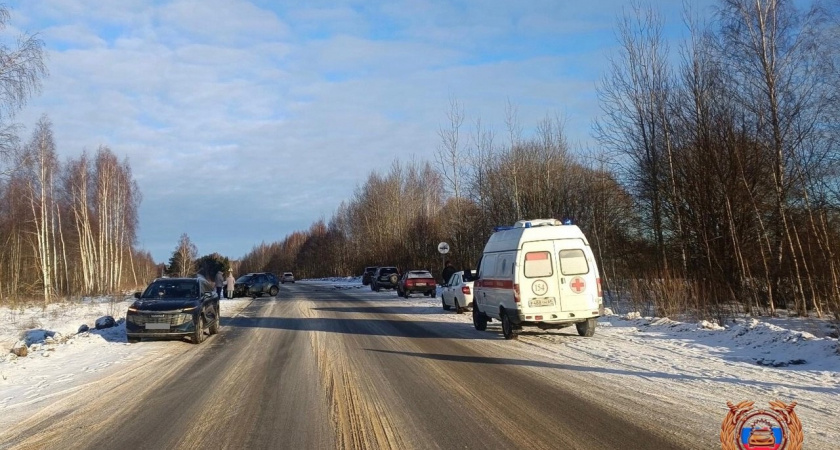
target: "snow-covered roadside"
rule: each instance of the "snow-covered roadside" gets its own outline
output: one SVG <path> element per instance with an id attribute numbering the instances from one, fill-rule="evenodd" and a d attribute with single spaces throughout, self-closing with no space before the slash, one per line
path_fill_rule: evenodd
<path id="1" fill-rule="evenodd" d="M 0 427 L 15 412 L 37 406 L 43 400 L 78 388 L 108 372 L 137 361 L 155 359 L 192 345 L 185 342 L 183 346 L 174 346 L 168 341 L 153 341 L 134 344 L 127 344 L 124 321 L 125 313 L 134 298 L 128 297 L 117 301 L 105 298 L 87 299 L 77 302 L 54 303 L 45 308 L 35 306 L 13 309 L 0 307 L 0 418 Z M 234 316 L 253 300 L 247 297 L 221 301 L 220 307 L 223 319 Z M 94 329 L 96 318 L 111 315 L 117 322 L 117 326 L 99 330 Z M 22 340 L 27 344 L 28 356 L 18 357 L 9 351 L 15 343 Z M 87 325 L 91 330 L 79 332 L 81 325 Z"/>
<path id="2" fill-rule="evenodd" d="M 615 386 L 620 394 L 644 399 L 651 404 L 684 406 L 702 422 L 715 424 L 723 421 L 727 411 L 726 402 L 755 401 L 755 408 L 766 409 L 769 401 L 797 402 L 796 411 L 804 427 L 806 448 L 836 448 L 840 435 L 840 424 L 834 417 L 840 409 L 840 347 L 834 326 L 827 320 L 788 318 L 738 319 L 722 327 L 710 322 L 684 323 L 662 318 L 641 317 L 637 314 L 611 315 L 600 318 L 595 337 L 580 339 L 574 327 L 548 331 L 526 330 L 520 336 L 515 348 L 522 358 L 555 361 L 557 365 L 585 377 L 596 376 Z M 367 290 L 364 295 L 376 298 L 391 299 L 430 313 L 412 315 L 412 320 L 460 322 L 472 328 L 471 315 L 442 310 L 439 298 L 414 297 L 400 300 L 393 291 L 371 292 Z M 308 283 L 327 285 L 340 290 L 361 289 L 359 279 L 316 279 Z M 499 325 L 491 322 L 487 331 L 500 333 Z"/>

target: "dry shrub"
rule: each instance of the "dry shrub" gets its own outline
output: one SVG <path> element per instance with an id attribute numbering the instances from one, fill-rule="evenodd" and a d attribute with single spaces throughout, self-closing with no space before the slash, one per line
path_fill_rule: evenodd
<path id="1" fill-rule="evenodd" d="M 610 306 L 616 313 L 637 312 L 644 316 L 668 317 L 677 320 L 714 320 L 721 324 L 741 307 L 731 302 L 732 294 L 724 285 L 707 281 L 673 277 L 663 278 L 650 278 L 621 280 L 617 282 L 613 280 L 611 284 L 615 292 L 610 293 Z"/>

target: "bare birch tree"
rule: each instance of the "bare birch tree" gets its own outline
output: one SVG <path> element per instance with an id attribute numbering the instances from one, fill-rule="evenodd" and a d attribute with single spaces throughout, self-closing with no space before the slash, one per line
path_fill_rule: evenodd
<path id="1" fill-rule="evenodd" d="M 191 241 L 187 233 L 183 233 L 181 236 L 169 263 L 169 273 L 174 276 L 181 277 L 188 277 L 195 274 L 195 265 L 198 255 L 197 247 Z"/>
<path id="2" fill-rule="evenodd" d="M 36 127 L 31 140 L 23 149 L 19 157 L 18 172 L 26 182 L 26 197 L 30 212 L 30 232 L 32 245 L 35 252 L 43 298 L 46 306 L 54 295 L 55 257 L 55 233 L 57 227 L 55 213 L 55 179 L 58 168 L 58 162 L 50 122 L 46 117 L 42 117 Z"/>
<path id="3" fill-rule="evenodd" d="M 12 121 L 17 112 L 23 107 L 31 96 L 40 90 L 42 76 L 46 76 L 47 72 L 45 62 L 44 43 L 37 34 L 28 34 L 24 33 L 16 37 L 16 45 L 11 47 L 0 41 L 0 159 L 9 154 L 17 141 L 16 128 Z M 4 5 L 0 5 L 0 32 L 6 30 L 10 17 L 9 9 Z"/>
<path id="4" fill-rule="evenodd" d="M 676 187 L 673 176 L 673 156 L 667 116 L 671 76 L 667 65 L 668 51 L 662 35 L 663 19 L 656 11 L 634 5 L 631 13 L 625 15 L 617 26 L 621 52 L 617 58 L 611 60 L 611 69 L 598 87 L 598 91 L 604 116 L 596 122 L 596 135 L 600 143 L 616 155 L 622 179 L 631 186 L 640 205 L 660 257 L 660 270 L 667 272 L 669 265 L 666 246 L 668 199 L 676 200 Z"/>
<path id="5" fill-rule="evenodd" d="M 721 24 L 722 52 L 730 67 L 733 86 L 731 92 L 749 119 L 758 139 L 768 150 L 767 159 L 771 165 L 775 204 L 775 213 L 770 221 L 780 224 L 773 236 L 775 265 L 773 287 L 777 292 L 785 270 L 786 258 L 790 258 L 791 276 L 795 288 L 789 290 L 797 311 L 805 313 L 805 282 L 803 277 L 809 269 L 797 246 L 790 214 L 792 195 L 803 183 L 801 175 L 810 171 L 799 166 L 805 162 L 822 160 L 825 156 L 813 153 L 821 148 L 805 145 L 820 129 L 821 121 L 831 105 L 830 99 L 835 96 L 825 84 L 834 78 L 824 70 L 831 65 L 823 61 L 829 53 L 825 51 L 821 32 L 822 20 L 821 11 L 815 7 L 801 13 L 792 0 L 722 0 L 719 16 Z M 812 303 L 812 307 L 819 313 L 819 304 Z"/>

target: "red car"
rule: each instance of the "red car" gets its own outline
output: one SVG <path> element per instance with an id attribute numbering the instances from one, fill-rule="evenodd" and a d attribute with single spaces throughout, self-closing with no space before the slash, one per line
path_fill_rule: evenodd
<path id="1" fill-rule="evenodd" d="M 408 297 L 413 293 L 422 293 L 426 296 L 430 297 L 434 297 L 436 292 L 436 282 L 431 273 L 427 270 L 411 270 L 405 272 L 397 285 L 397 295 L 403 297 Z"/>

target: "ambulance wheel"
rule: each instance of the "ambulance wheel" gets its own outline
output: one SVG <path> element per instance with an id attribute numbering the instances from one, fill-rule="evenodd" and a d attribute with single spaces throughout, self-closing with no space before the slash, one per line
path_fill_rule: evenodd
<path id="1" fill-rule="evenodd" d="M 487 326 L 487 317 L 482 313 L 480 311 L 477 306 L 474 305 L 472 313 L 473 321 L 474 326 L 476 330 L 481 331 L 485 331 Z"/>
<path id="2" fill-rule="evenodd" d="M 517 336 L 513 328 L 513 324 L 512 324 L 508 314 L 502 309 L 500 313 L 501 317 L 502 330 L 504 338 L 507 340 L 515 339 Z"/>
<path id="3" fill-rule="evenodd" d="M 584 322 L 576 323 L 576 327 L 579 335 L 585 337 L 592 337 L 594 334 L 596 326 L 596 318 L 589 318 Z"/>

